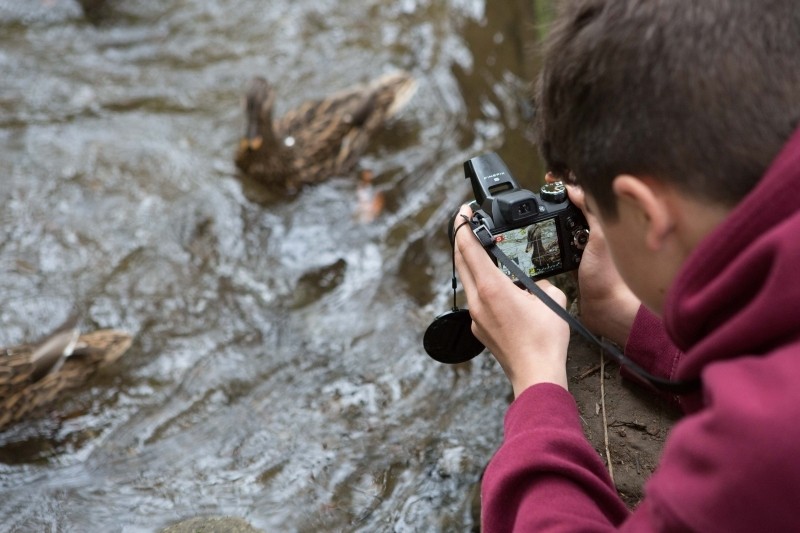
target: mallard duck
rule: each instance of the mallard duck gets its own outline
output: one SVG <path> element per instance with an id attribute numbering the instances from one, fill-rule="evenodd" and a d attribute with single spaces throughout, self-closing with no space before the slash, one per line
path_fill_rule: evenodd
<path id="1" fill-rule="evenodd" d="M 552 241 L 547 245 L 544 244 L 541 226 L 537 223 L 528 227 L 527 234 L 527 244 L 525 250 L 526 253 L 531 253 L 531 263 L 538 269 L 542 269 L 547 267 L 560 260 L 560 248 L 557 240 Z"/>
<path id="2" fill-rule="evenodd" d="M 349 88 L 320 100 L 306 102 L 287 112 L 279 119 L 273 121 L 273 108 L 276 97 L 273 87 L 262 76 L 252 79 L 246 95 L 246 132 L 238 147 L 235 158 L 236 166 L 253 179 L 277 190 L 294 191 L 305 185 L 322 181 L 332 176 L 346 174 L 354 167 L 367 146 L 371 136 L 402 108 L 415 92 L 416 82 L 409 73 L 403 71 L 385 75 L 366 84 Z"/>
<path id="3" fill-rule="evenodd" d="M 40 408 L 54 402 L 63 391 L 80 386 L 100 368 L 117 360 L 132 344 L 132 336 L 126 332 L 108 329 L 81 334 L 75 326 L 77 320 L 71 319 L 39 343 L 0 348 L 0 429 L 28 417 Z"/>

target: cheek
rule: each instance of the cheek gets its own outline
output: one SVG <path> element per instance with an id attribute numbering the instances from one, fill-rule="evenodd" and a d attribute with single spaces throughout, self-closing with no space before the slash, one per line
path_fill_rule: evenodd
<path id="1" fill-rule="evenodd" d="M 623 281 L 635 292 L 638 284 L 638 277 L 636 273 L 639 272 L 640 265 L 637 264 L 639 257 L 631 248 L 631 242 L 630 237 L 625 237 L 607 229 L 605 232 L 606 244 L 613 263 Z"/>
<path id="2" fill-rule="evenodd" d="M 648 306 L 653 311 L 657 312 L 658 307 L 652 293 L 654 280 L 658 279 L 658 265 L 648 261 L 649 256 L 641 250 L 635 250 L 629 238 L 628 240 L 609 246 L 612 259 L 620 277 L 627 287 L 640 301 Z"/>
<path id="3" fill-rule="evenodd" d="M 638 269 L 628 261 L 614 261 L 620 276 L 623 281 L 632 292 L 637 295 L 637 297 L 641 298 L 641 294 L 639 284 L 640 277 L 637 275 Z"/>

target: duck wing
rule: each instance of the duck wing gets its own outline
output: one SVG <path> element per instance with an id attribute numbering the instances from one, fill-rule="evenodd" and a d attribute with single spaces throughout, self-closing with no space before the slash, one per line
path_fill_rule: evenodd
<path id="1" fill-rule="evenodd" d="M 285 145 L 293 147 L 295 162 L 305 182 L 320 181 L 332 175 L 345 173 L 353 167 L 364 151 L 372 135 L 410 99 L 416 87 L 416 82 L 409 73 L 399 72 L 384 76 L 364 85 L 356 86 L 334 94 L 321 100 L 307 102 L 288 112 L 275 123 L 276 138 L 282 139 Z"/>
<path id="2" fill-rule="evenodd" d="M 70 353 L 60 358 L 43 374 L 41 362 L 52 359 L 42 355 L 33 361 L 37 351 L 35 346 L 19 346 L 0 365 L 0 424 L 0 428 L 23 419 L 38 409 L 54 402 L 63 391 L 77 387 L 86 382 L 99 368 L 115 361 L 129 348 L 132 342 L 132 336 L 125 332 L 114 330 L 99 330 L 70 338 Z M 36 346 L 41 349 L 47 343 L 55 345 L 55 333 Z"/>
<path id="3" fill-rule="evenodd" d="M 36 344 L 26 344 L 0 349 L 0 353 L 4 352 L 5 356 L 0 355 L 0 401 L 27 386 L 41 379 L 50 372 L 58 369 L 72 352 L 78 339 L 79 332 L 76 326 L 78 317 L 70 317 L 66 322 L 53 332 Z"/>

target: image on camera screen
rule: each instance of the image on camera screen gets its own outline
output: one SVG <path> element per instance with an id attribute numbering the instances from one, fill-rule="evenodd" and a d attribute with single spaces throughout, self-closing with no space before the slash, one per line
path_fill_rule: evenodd
<path id="1" fill-rule="evenodd" d="M 555 218 L 551 218 L 528 226 L 511 230 L 495 235 L 495 241 L 498 247 L 525 272 L 532 278 L 560 269 L 562 264 Z M 500 264 L 501 270 L 514 281 L 518 280 L 509 270 Z"/>

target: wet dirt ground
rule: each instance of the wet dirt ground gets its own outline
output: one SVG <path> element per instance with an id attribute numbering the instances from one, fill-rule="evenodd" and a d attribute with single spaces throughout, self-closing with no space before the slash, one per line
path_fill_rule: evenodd
<path id="1" fill-rule="evenodd" d="M 605 462 L 610 465 L 612 475 L 620 495 L 632 509 L 642 497 L 644 484 L 657 465 L 664 441 L 671 427 L 680 416 L 680 411 L 676 406 L 633 383 L 622 378 L 617 363 L 608 362 L 605 356 L 602 372 L 600 349 L 577 335 L 573 335 L 570 345 L 568 366 L 570 392 L 575 396 L 581 415 L 586 435 Z"/>

